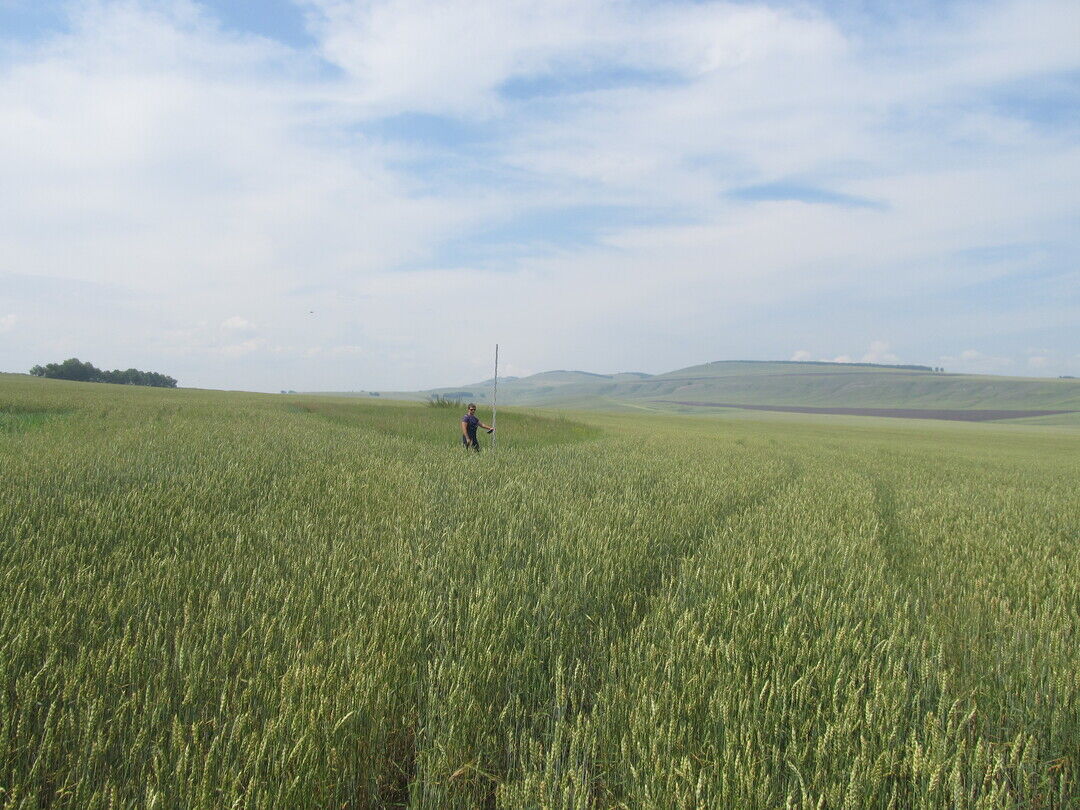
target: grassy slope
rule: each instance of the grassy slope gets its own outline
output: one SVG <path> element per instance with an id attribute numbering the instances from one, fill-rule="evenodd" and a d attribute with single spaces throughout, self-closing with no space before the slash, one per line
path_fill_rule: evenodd
<path id="1" fill-rule="evenodd" d="M 657 375 L 595 375 L 582 372 L 552 372 L 501 382 L 499 394 L 501 403 L 570 408 L 609 408 L 624 404 L 646 404 L 672 409 L 662 400 L 781 405 L 972 409 L 1043 409 L 1080 411 L 1080 381 L 949 374 L 835 365 L 824 366 L 794 363 L 717 362 Z M 490 380 L 470 386 L 433 390 L 441 394 L 464 394 L 479 402 L 489 401 L 491 394 Z M 385 395 L 415 400 L 426 398 L 431 392 L 394 392 Z M 1073 423 L 1072 416 L 1060 421 Z"/>
<path id="2" fill-rule="evenodd" d="M 1080 437 L 1036 427 L 815 418 L 784 414 L 655 418 L 595 412 L 565 420 L 509 411 L 500 416 L 505 452 L 475 459 L 456 449 L 457 412 L 397 403 L 86 385 L 0 375 L 0 413 L 21 415 L 19 428 L 0 432 L 6 496 L 0 500 L 0 561 L 7 589 L 0 610 L 0 788 L 12 806 L 389 806 L 785 806 L 1025 806 L 1076 807 L 1080 788 L 1077 543 Z"/>

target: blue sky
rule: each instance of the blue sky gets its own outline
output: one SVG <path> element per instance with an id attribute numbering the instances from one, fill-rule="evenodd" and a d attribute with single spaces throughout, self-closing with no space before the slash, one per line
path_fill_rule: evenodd
<path id="1" fill-rule="evenodd" d="M 829 359 L 945 365 L 949 370 L 1033 376 L 1080 375 L 1080 7 L 1072 0 L 960 2 L 776 2 L 429 0 L 84 0 L 0 0 L 0 329 L 0 369 L 14 371 L 75 355 L 105 367 L 145 367 L 170 373 L 186 385 L 254 389 L 404 389 L 464 383 L 487 376 L 492 344 L 499 341 L 510 374 L 556 369 L 659 372 L 715 359 Z"/>

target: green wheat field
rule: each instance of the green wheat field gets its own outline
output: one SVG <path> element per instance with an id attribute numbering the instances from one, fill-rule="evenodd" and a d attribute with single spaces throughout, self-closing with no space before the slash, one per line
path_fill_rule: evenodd
<path id="1" fill-rule="evenodd" d="M 474 457 L 460 449 L 457 410 L 367 400 L 133 388 L 0 376 L 0 806 L 16 808 L 457 808 L 1080 808 L 1080 432 L 1076 428 L 743 413 L 724 416 L 499 411 L 499 450 Z"/>

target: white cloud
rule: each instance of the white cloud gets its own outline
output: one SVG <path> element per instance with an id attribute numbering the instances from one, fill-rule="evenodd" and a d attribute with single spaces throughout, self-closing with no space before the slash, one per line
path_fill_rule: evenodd
<path id="1" fill-rule="evenodd" d="M 263 348 L 266 344 L 265 339 L 250 339 L 237 343 L 214 347 L 209 352 L 225 357 L 234 358 L 250 354 Z"/>
<path id="2" fill-rule="evenodd" d="M 889 343 L 882 341 L 875 341 L 871 343 L 869 350 L 861 357 L 861 362 L 889 364 L 900 363 L 899 358 L 896 354 L 889 352 Z"/>
<path id="3" fill-rule="evenodd" d="M 869 363 L 891 364 L 900 363 L 900 358 L 889 350 L 890 346 L 886 341 L 876 340 L 871 342 L 869 348 L 858 358 L 858 362 Z M 825 362 L 848 363 L 856 362 L 855 355 L 841 354 L 831 357 L 823 357 L 819 359 Z M 814 357 L 809 350 L 798 350 L 791 355 L 790 360 L 795 361 L 808 361 Z"/>
<path id="4" fill-rule="evenodd" d="M 540 4 L 518 0 L 377 0 L 373 2 L 312 1 L 323 56 L 345 70 L 352 80 L 350 98 L 384 112 L 404 109 L 494 114 L 501 105 L 497 90 L 507 79 L 568 71 L 587 72 L 592 66 L 612 63 L 644 70 L 672 71 L 693 78 L 778 58 L 812 59 L 844 48 L 844 40 L 829 22 L 761 6 L 742 7 L 731 4 L 648 6 L 628 7 L 620 3 L 555 0 Z"/>
<path id="5" fill-rule="evenodd" d="M 540 369 L 532 368 L 513 363 L 501 363 L 499 371 L 500 379 L 512 377 L 518 378 L 531 375 L 547 369 Z M 482 360 L 478 358 L 476 362 L 481 364 Z"/>
<path id="6" fill-rule="evenodd" d="M 1005 356 L 990 355 L 975 349 L 965 349 L 955 356 L 942 356 L 940 359 L 943 365 L 950 371 L 964 371 L 976 373 L 991 373 L 1003 371 L 1013 365 L 1013 359 Z"/>
<path id="7" fill-rule="evenodd" d="M 1049 357 L 1036 355 L 1028 358 L 1027 361 L 1028 366 L 1035 369 L 1043 369 L 1050 365 L 1050 361 Z"/>
<path id="8" fill-rule="evenodd" d="M 226 330 L 235 331 L 252 331 L 255 327 L 251 322 L 238 315 L 235 315 L 221 322 L 221 327 Z"/>
<path id="9" fill-rule="evenodd" d="M 18 316 L 14 314 L 9 314 L 4 316 L 0 316 L 0 333 L 12 331 L 15 327 L 19 320 Z"/>
<path id="10" fill-rule="evenodd" d="M 256 40 L 241 40 L 216 32 L 188 3 L 176 2 L 149 11 L 137 3 L 103 3 L 78 17 L 76 31 L 0 77 L 0 153 L 8 155 L 0 169 L 6 187 L 21 188 L 20 205 L 6 215 L 0 234 L 13 237 L 11 263 L 61 277 L 107 280 L 158 294 L 212 289 L 233 301 L 256 286 L 270 296 L 312 277 L 339 275 L 345 268 L 363 271 L 423 255 L 425 240 L 460 221 L 451 204 L 411 199 L 406 184 L 389 172 L 377 152 L 313 147 L 304 129 L 320 122 L 300 116 L 309 92 L 291 82 L 292 56 Z M 68 260 L 73 249 L 80 253 L 79 263 Z M 63 231 L 62 242 L 49 237 Z"/>

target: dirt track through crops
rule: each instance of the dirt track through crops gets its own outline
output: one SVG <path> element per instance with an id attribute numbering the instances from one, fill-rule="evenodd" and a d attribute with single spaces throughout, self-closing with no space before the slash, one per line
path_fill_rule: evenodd
<path id="1" fill-rule="evenodd" d="M 892 418 L 929 419 L 976 422 L 1066 414 L 1075 412 L 1068 410 L 1049 410 L 931 409 L 819 407 L 728 403 L 689 401 L 659 400 L 664 403 L 697 407 L 718 407 L 765 411 L 813 414 L 868 416 Z"/>

